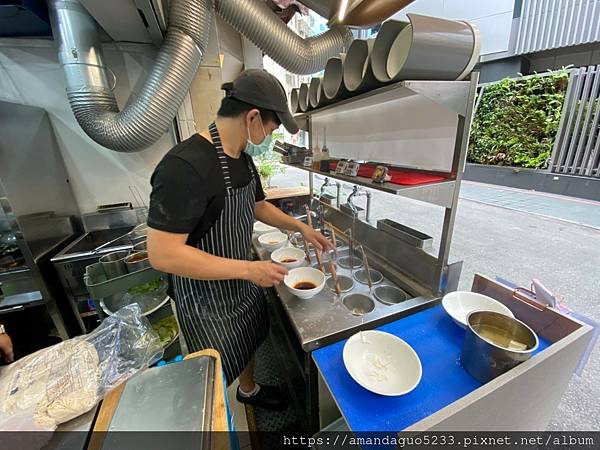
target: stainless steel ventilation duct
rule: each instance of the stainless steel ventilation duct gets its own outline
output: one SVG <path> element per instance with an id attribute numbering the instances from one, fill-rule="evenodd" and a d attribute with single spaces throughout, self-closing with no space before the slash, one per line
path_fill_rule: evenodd
<path id="1" fill-rule="evenodd" d="M 77 0 L 49 0 L 53 33 L 59 45 L 59 59 L 65 73 L 68 99 L 76 119 L 82 128 L 94 141 L 107 148 L 122 152 L 135 152 L 150 146 L 168 129 L 191 83 L 206 49 L 215 6 L 215 0 L 172 0 L 170 4 L 168 32 L 154 64 L 138 96 L 130 99 L 123 110 L 119 110 L 112 88 L 116 82 L 112 73 L 104 63 L 95 21 Z M 328 58 L 337 54 L 349 46 L 353 36 L 347 27 L 335 27 L 318 36 L 304 39 L 294 33 L 260 0 L 216 0 L 216 11 L 228 22 L 278 63 L 292 72 L 307 74 L 322 70 Z"/>
<path id="2" fill-rule="evenodd" d="M 76 119 L 82 128 L 94 141 L 107 148 L 123 152 L 139 151 L 149 146 L 168 130 L 205 53 L 214 12 L 213 0 L 172 0 L 169 18 L 169 30 L 152 68 L 138 96 L 130 99 L 123 111 L 119 110 L 111 85 L 117 81 L 108 77 L 109 71 L 104 62 L 95 22 L 78 0 L 49 0 L 53 33 L 59 45 L 59 59 L 65 73 L 68 99 Z"/>
<path id="3" fill-rule="evenodd" d="M 216 12 L 228 23 L 262 50 L 277 63 L 291 72 L 299 74 L 311 74 L 323 70 L 328 59 L 339 54 L 348 48 L 353 38 L 350 29 L 344 26 L 336 26 L 317 36 L 304 39 L 295 33 L 273 13 L 262 0 L 216 0 Z"/>

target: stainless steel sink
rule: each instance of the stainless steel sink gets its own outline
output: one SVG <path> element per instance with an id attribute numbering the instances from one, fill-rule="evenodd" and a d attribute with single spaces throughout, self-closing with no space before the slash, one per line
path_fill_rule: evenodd
<path id="1" fill-rule="evenodd" d="M 338 295 L 335 292 L 335 286 L 329 275 L 324 289 L 316 296 L 307 300 L 300 299 L 292 294 L 283 283 L 275 287 L 277 294 L 303 349 L 310 351 L 348 337 L 360 329 L 369 329 L 396 319 L 437 300 L 431 293 L 413 288 L 410 280 L 404 280 L 393 268 L 384 266 L 372 256 L 369 260 L 370 268 L 381 272 L 384 278 L 371 289 L 367 284 L 363 284 L 355 281 L 354 274 L 359 268 L 352 270 L 336 265 L 336 271 L 338 275 L 353 282 L 351 289 Z M 392 286 L 408 294 L 408 299 L 395 303 L 391 301 L 384 303 L 376 298 L 373 291 L 379 286 Z M 270 253 L 263 249 L 254 239 L 254 246 L 260 259 L 266 260 L 270 259 Z M 349 248 L 345 246 L 338 250 L 337 261 L 349 255 Z M 316 262 L 313 256 L 312 263 Z"/>

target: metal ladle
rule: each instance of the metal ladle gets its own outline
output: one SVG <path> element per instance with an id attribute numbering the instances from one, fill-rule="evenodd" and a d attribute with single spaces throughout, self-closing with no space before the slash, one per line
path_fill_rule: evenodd
<path id="1" fill-rule="evenodd" d="M 363 264 L 365 268 L 367 277 L 368 285 L 371 292 L 373 285 L 373 284 L 367 257 L 366 253 L 362 244 L 360 245 L 359 245 L 361 253 L 363 257 Z"/>
<path id="2" fill-rule="evenodd" d="M 329 229 L 331 234 L 331 238 L 332 244 L 333 245 L 336 258 L 337 260 L 338 254 L 338 250 L 336 236 L 335 230 L 331 223 L 327 222 L 327 226 Z"/>
<path id="3" fill-rule="evenodd" d="M 317 248 L 315 248 L 315 256 L 320 270 L 324 273 L 325 273 L 322 262 L 320 253 L 319 252 Z M 306 206 L 307 223 L 310 228 L 313 228 L 312 216 L 310 207 Z M 308 255 L 308 246 L 305 240 L 305 247 Z"/>
<path id="4" fill-rule="evenodd" d="M 337 276 L 337 273 L 333 261 L 329 261 L 329 267 L 333 280 L 334 278 L 335 287 L 335 291 L 338 297 L 339 298 L 341 294 L 341 290 Z"/>

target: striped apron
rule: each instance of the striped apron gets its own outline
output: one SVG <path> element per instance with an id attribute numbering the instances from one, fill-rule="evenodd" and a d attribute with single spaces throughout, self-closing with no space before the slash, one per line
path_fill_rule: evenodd
<path id="1" fill-rule="evenodd" d="M 266 301 L 262 289 L 251 282 L 238 279 L 224 280 L 198 280 L 172 275 L 171 279 L 180 329 L 190 352 L 194 352 L 207 348 L 213 348 L 220 352 L 228 385 L 235 380 L 248 363 L 268 333 L 269 325 Z M 256 185 L 257 181 L 249 161 L 248 164 L 252 179 L 245 187 L 233 188 L 227 161 L 216 126 L 213 122 L 208 128 L 217 152 L 225 183 L 226 191 L 224 206 L 219 218 L 195 246 L 199 249 L 219 257 L 249 261 L 254 219 Z"/>

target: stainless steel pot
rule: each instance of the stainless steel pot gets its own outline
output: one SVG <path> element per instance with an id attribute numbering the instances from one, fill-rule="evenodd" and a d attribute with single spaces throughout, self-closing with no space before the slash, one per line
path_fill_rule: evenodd
<path id="1" fill-rule="evenodd" d="M 124 250 L 122 251 L 112 252 L 105 255 L 100 258 L 99 261 L 102 265 L 107 277 L 110 279 L 125 275 L 128 273 L 124 260 L 129 255 L 129 251 Z"/>
<path id="2" fill-rule="evenodd" d="M 474 311 L 467 316 L 467 329 L 461 355 L 461 361 L 463 366 L 470 374 L 484 384 L 530 358 L 539 344 L 538 338 L 534 331 L 522 322 L 518 320 L 499 313 L 488 311 Z"/>
<path id="3" fill-rule="evenodd" d="M 134 272 L 150 267 L 148 256 L 146 250 L 141 252 L 136 252 L 129 255 L 124 261 L 128 272 L 130 273 Z M 142 260 L 138 258 L 143 257 Z"/>

